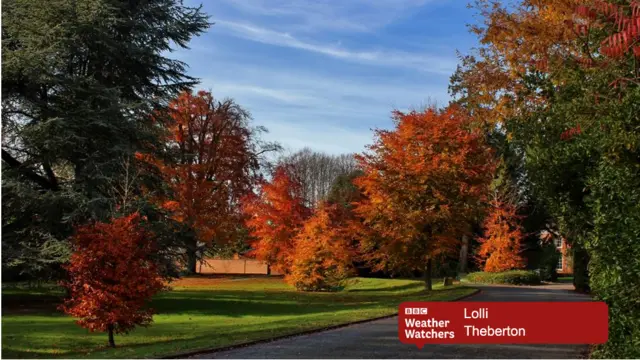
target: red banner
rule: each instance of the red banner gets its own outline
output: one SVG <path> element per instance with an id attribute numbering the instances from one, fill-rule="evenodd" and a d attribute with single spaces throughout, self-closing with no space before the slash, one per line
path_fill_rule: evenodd
<path id="1" fill-rule="evenodd" d="M 608 308 L 605 302 L 405 302 L 399 306 L 399 338 L 402 343 L 415 344 L 420 348 L 427 344 L 563 344 L 604 344 L 608 338 Z"/>

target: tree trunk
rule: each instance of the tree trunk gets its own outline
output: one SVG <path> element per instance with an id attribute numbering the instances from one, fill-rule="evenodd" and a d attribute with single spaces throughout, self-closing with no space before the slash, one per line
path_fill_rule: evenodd
<path id="1" fill-rule="evenodd" d="M 467 235 L 463 235 L 462 238 L 462 245 L 460 251 L 458 274 L 464 274 L 467 272 L 468 260 L 468 256 L 469 238 Z"/>
<path id="2" fill-rule="evenodd" d="M 187 270 L 189 274 L 196 274 L 197 272 L 197 256 L 195 251 L 191 249 L 188 249 L 187 252 L 188 259 L 187 266 Z"/>
<path id="3" fill-rule="evenodd" d="M 187 269 L 186 269 L 189 274 L 197 274 L 197 240 L 194 238 L 188 240 L 186 244 L 187 265 Z"/>
<path id="4" fill-rule="evenodd" d="M 589 256 L 586 250 L 581 246 L 577 244 L 572 244 L 573 260 L 573 281 L 575 289 L 580 292 L 586 293 L 590 292 L 588 264 L 589 262 Z"/>
<path id="5" fill-rule="evenodd" d="M 109 346 L 113 348 L 115 348 L 114 333 L 114 328 L 113 324 L 109 324 L 108 327 Z"/>
<path id="6" fill-rule="evenodd" d="M 425 268 L 424 274 L 425 288 L 428 292 L 432 290 L 432 261 L 431 257 L 429 257 Z"/>

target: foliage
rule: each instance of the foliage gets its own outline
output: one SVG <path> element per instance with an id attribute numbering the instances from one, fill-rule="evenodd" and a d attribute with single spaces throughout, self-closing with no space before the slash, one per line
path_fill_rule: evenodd
<path id="1" fill-rule="evenodd" d="M 340 205 L 349 208 L 353 208 L 353 203 L 359 201 L 362 196 L 361 191 L 355 183 L 355 179 L 356 179 L 364 174 L 361 170 L 354 170 L 352 172 L 338 176 L 333 183 L 329 192 L 327 199 L 328 202 Z"/>
<path id="2" fill-rule="evenodd" d="M 477 2 L 485 25 L 474 28 L 483 43 L 476 56 L 465 57 L 452 81 L 451 91 L 471 114 L 484 116 L 488 124 L 497 124 L 507 133 L 507 137 L 522 154 L 531 194 L 543 204 L 562 235 L 569 241 L 574 257 L 574 282 L 580 290 L 591 288 L 595 298 L 606 301 L 610 310 L 610 340 L 593 352 L 593 357 L 639 357 L 640 309 L 636 300 L 640 298 L 639 249 L 636 242 L 640 222 L 637 215 L 638 172 L 640 95 L 637 44 L 638 2 L 632 1 L 521 0 L 508 7 L 490 0 Z"/>
<path id="3" fill-rule="evenodd" d="M 480 262 L 484 264 L 484 272 L 503 272 L 508 270 L 521 269 L 525 266 L 525 261 L 521 254 L 521 243 L 523 236 L 519 222 L 519 218 L 516 213 L 516 207 L 506 202 L 495 199 L 491 202 L 489 213 L 484 222 L 484 235 L 478 239 L 480 246 L 478 253 L 478 258 Z"/>
<path id="4" fill-rule="evenodd" d="M 305 206 L 300 181 L 292 176 L 293 172 L 289 169 L 290 165 L 280 165 L 275 170 L 270 182 L 263 181 L 257 194 L 247 196 L 244 203 L 244 211 L 247 216 L 247 225 L 250 229 L 252 236 L 257 239 L 252 245 L 253 249 L 250 253 L 258 259 L 266 262 L 276 270 L 283 273 L 290 273 L 292 256 L 295 248 L 294 238 L 302 228 L 304 222 L 311 214 L 310 209 Z"/>
<path id="5" fill-rule="evenodd" d="M 541 259 L 538 266 L 538 271 L 542 281 L 550 281 L 554 282 L 558 279 L 557 266 L 559 260 L 561 256 L 556 247 L 551 241 L 547 243 L 543 244 L 541 248 L 542 252 Z"/>
<path id="6" fill-rule="evenodd" d="M 203 32 L 209 25 L 207 17 L 199 8 L 186 7 L 176 0 L 153 0 L 142 2 L 99 0 L 81 2 L 68 0 L 7 0 L 2 7 L 2 205 L 3 265 L 37 277 L 54 273 L 59 264 L 68 260 L 69 252 L 67 238 L 73 231 L 73 224 L 92 219 L 105 220 L 110 217 L 114 199 L 109 196 L 111 181 L 120 171 L 119 162 L 147 142 L 154 142 L 156 129 L 148 117 L 152 110 L 162 108 L 167 101 L 181 90 L 194 85 L 195 79 L 186 75 L 186 64 L 166 56 L 173 49 L 185 48 L 191 38 Z"/>
<path id="7" fill-rule="evenodd" d="M 231 242 L 238 230 L 237 224 L 242 222 L 242 213 L 240 209 L 240 199 L 247 195 L 259 179 L 260 154 L 267 150 L 262 148 L 256 137 L 261 129 L 254 129 L 249 126 L 250 115 L 242 108 L 231 100 L 217 101 L 209 92 L 201 91 L 194 95 L 187 90 L 169 104 L 166 137 L 163 141 L 163 146 L 158 155 L 138 153 L 138 158 L 154 166 L 156 173 L 162 178 L 169 189 L 166 194 L 159 194 L 158 201 L 162 207 L 170 211 L 173 219 L 185 225 L 194 235 L 186 243 L 188 269 L 195 273 L 196 255 L 198 242 L 208 244 L 215 240 L 219 243 Z"/>
<path id="8" fill-rule="evenodd" d="M 344 220 L 344 209 L 337 205 L 330 205 L 326 203 L 321 203 L 312 216 L 305 223 L 303 228 L 294 240 L 295 246 L 291 261 L 292 266 L 291 273 L 284 278 L 290 284 L 303 291 L 335 291 L 352 272 L 353 250 L 351 246 L 351 238 L 353 237 L 348 228 L 341 224 Z"/>
<path id="9" fill-rule="evenodd" d="M 598 52 L 606 57 L 599 65 L 609 66 L 611 59 L 622 59 L 628 54 L 640 59 L 640 1 L 623 1 L 618 3 L 602 0 L 593 0 L 575 7 L 574 14 L 579 16 L 577 20 L 568 24 L 573 26 L 575 31 L 582 36 L 584 41 L 589 45 L 589 36 L 599 37 L 598 31 L 605 34 L 599 45 L 593 48 L 593 52 Z M 597 61 L 591 56 L 581 62 L 586 65 L 595 66 Z M 633 81 L 636 79 L 623 79 Z"/>
<path id="10" fill-rule="evenodd" d="M 140 217 L 137 213 L 129 216 L 114 219 L 109 223 L 96 223 L 79 227 L 72 240 L 73 250 L 69 263 L 65 268 L 69 273 L 69 280 L 64 282 L 64 286 L 68 289 L 69 297 L 61 307 L 68 314 L 79 319 L 76 323 L 92 331 L 109 332 L 111 346 L 116 346 L 113 342 L 113 333 L 127 333 L 137 326 L 148 326 L 152 321 L 153 310 L 145 308 L 146 302 L 165 286 L 156 265 L 151 259 L 151 254 L 155 251 L 153 237 L 140 226 Z"/>
<path id="11" fill-rule="evenodd" d="M 371 152 L 358 156 L 364 175 L 356 179 L 356 183 L 362 190 L 365 198 L 356 205 L 355 213 L 364 220 L 363 224 L 375 234 L 363 234 L 362 251 L 376 270 L 392 270 L 397 272 L 430 269 L 429 261 L 438 255 L 455 251 L 458 240 L 470 226 L 466 226 L 476 214 L 488 189 L 493 167 L 490 148 L 484 143 L 482 134 L 472 127 L 472 120 L 454 106 L 444 110 L 428 109 L 423 112 L 394 113 L 395 129 L 391 131 L 377 130 L 375 142 L 370 148 Z"/>
<path id="12" fill-rule="evenodd" d="M 471 283 L 496 284 L 525 285 L 537 285 L 541 283 L 540 277 L 535 271 L 519 270 L 510 270 L 512 271 L 498 272 L 476 272 L 467 274 L 465 280 Z"/>

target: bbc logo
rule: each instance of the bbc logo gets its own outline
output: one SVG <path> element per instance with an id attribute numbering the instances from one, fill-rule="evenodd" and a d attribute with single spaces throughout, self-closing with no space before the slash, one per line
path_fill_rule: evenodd
<path id="1" fill-rule="evenodd" d="M 427 315 L 428 313 L 428 308 L 405 308 L 405 315 Z"/>

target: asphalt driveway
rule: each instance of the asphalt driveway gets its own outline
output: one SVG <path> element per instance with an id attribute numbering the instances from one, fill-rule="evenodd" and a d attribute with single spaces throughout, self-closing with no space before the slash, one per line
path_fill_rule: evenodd
<path id="1" fill-rule="evenodd" d="M 397 336 L 398 318 L 395 317 L 312 334 L 299 336 L 246 347 L 200 355 L 194 358 L 352 358 L 509 358 L 516 359 L 533 358 L 583 358 L 588 346 L 577 345 L 427 345 L 421 350 L 415 346 L 400 343 Z M 466 301 L 587 301 L 589 296 L 574 293 L 569 285 L 549 285 L 534 287 L 484 286 L 481 293 L 466 299 Z M 549 326 L 553 326 L 554 321 L 562 321 L 562 319 L 549 319 Z"/>

